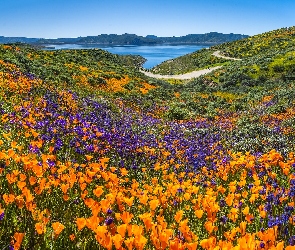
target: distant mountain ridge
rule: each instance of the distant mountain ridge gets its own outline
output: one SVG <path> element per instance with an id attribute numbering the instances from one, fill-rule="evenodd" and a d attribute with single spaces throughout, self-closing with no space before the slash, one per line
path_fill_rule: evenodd
<path id="1" fill-rule="evenodd" d="M 0 36 L 0 43 L 16 43 L 16 42 L 32 44 L 93 44 L 116 45 L 146 45 L 169 44 L 217 44 L 234 41 L 249 37 L 248 35 L 237 34 L 229 33 L 231 34 L 226 34 L 215 32 L 209 32 L 211 33 L 199 34 L 190 34 L 185 36 L 175 37 L 158 37 L 154 35 L 140 36 L 134 34 L 130 34 L 126 33 L 121 35 L 115 34 L 103 34 L 96 36 L 92 36 L 73 38 L 64 38 L 50 39 L 38 38 L 16 37 L 8 37 Z"/>

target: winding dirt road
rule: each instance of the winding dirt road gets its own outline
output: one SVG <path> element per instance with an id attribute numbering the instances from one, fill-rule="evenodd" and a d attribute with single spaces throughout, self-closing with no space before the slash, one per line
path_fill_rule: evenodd
<path id="1" fill-rule="evenodd" d="M 207 74 L 213 71 L 222 67 L 223 66 L 217 66 L 211 68 L 199 70 L 184 74 L 176 75 L 167 75 L 153 74 L 153 73 L 141 70 L 139 71 L 148 76 L 159 79 L 173 79 L 188 80 L 190 79 L 199 77 L 199 76 Z M 240 60 L 242 59 L 233 58 L 224 56 L 220 54 L 220 51 L 216 51 L 211 55 L 222 58 L 230 60 Z"/>
<path id="2" fill-rule="evenodd" d="M 239 61 L 243 59 L 241 59 L 229 57 L 224 56 L 220 54 L 220 51 L 216 51 L 211 55 L 215 55 L 214 56 L 226 59 L 230 60 L 234 60 Z"/>
<path id="3" fill-rule="evenodd" d="M 140 70 L 142 71 L 139 71 L 150 77 L 161 79 L 177 79 L 186 80 L 198 77 L 202 75 L 203 75 L 207 74 L 219 68 L 221 68 L 221 66 L 216 66 L 218 67 L 213 67 L 209 69 L 205 69 L 191 72 L 185 74 L 177 75 L 166 75 L 154 74 L 150 72 Z"/>

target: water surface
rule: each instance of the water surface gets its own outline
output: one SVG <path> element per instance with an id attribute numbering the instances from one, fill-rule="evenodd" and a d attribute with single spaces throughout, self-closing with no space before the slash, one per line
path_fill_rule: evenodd
<path id="1" fill-rule="evenodd" d="M 46 49 L 91 49 L 96 48 L 103 49 L 115 54 L 126 55 L 130 54 L 133 55 L 140 55 L 147 59 L 146 63 L 143 66 L 148 69 L 153 67 L 165 61 L 187 54 L 194 52 L 203 48 L 209 47 L 205 45 L 164 45 L 144 46 L 128 45 L 108 46 L 91 44 L 91 45 L 67 44 L 63 44 L 61 45 L 50 45 L 46 46 Z"/>

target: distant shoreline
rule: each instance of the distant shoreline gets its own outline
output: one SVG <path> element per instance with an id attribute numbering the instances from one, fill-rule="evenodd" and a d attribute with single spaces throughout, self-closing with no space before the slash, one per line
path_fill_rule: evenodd
<path id="1" fill-rule="evenodd" d="M 111 43 L 46 43 L 42 44 L 38 43 L 32 43 L 32 45 L 46 46 L 55 45 L 68 45 L 66 44 L 73 45 L 91 45 L 110 46 L 163 46 L 167 45 L 171 46 L 188 45 L 196 45 L 203 46 L 201 45 L 207 46 L 211 46 L 219 44 L 220 43 L 207 42 L 209 43 L 167 43 L 149 44 L 129 44 Z"/>
<path id="2" fill-rule="evenodd" d="M 237 34 L 232 33 L 226 34 L 215 32 L 209 32 L 211 33 L 199 34 L 189 34 L 184 36 L 176 37 L 159 37 L 152 35 L 148 35 L 144 37 L 134 34 L 130 34 L 126 33 L 121 35 L 115 34 L 103 34 L 95 36 L 91 36 L 72 38 L 56 38 L 52 39 L 38 38 L 16 37 L 8 37 L 0 36 L 0 44 L 7 43 L 16 43 L 18 42 L 37 45 L 57 44 L 55 45 L 69 44 L 92 45 L 94 44 L 99 45 L 110 45 L 114 46 L 118 45 L 141 45 L 145 46 L 160 45 L 166 45 L 164 44 L 175 45 L 189 44 L 200 45 L 202 44 L 207 45 L 212 45 L 224 43 L 242 39 L 248 37 L 247 35 Z"/>

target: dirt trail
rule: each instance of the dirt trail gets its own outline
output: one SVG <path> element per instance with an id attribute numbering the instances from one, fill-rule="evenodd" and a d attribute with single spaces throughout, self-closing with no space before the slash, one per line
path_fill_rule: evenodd
<path id="1" fill-rule="evenodd" d="M 241 59 L 229 57 L 224 56 L 220 54 L 220 51 L 216 51 L 211 55 L 215 55 L 214 56 L 226 59 L 230 60 L 234 60 L 239 61 L 243 59 Z"/>
<path id="2" fill-rule="evenodd" d="M 199 76 L 207 74 L 213 71 L 222 67 L 223 66 L 218 66 L 210 68 L 199 70 L 183 74 L 177 75 L 167 75 L 153 74 L 153 73 L 141 70 L 139 71 L 150 77 L 161 79 L 173 79 L 188 80 L 190 79 L 199 77 Z M 222 58 L 232 60 L 240 60 L 242 59 L 227 57 L 220 54 L 220 51 L 216 51 L 211 55 Z"/>
<path id="3" fill-rule="evenodd" d="M 178 79 L 185 80 L 195 78 L 200 76 L 203 75 L 207 74 L 219 68 L 221 68 L 221 66 L 216 66 L 218 67 L 213 67 L 209 69 L 206 69 L 195 71 L 189 73 L 178 75 L 166 75 L 154 74 L 150 72 L 142 71 L 141 69 L 141 72 L 150 77 L 161 79 Z"/>

